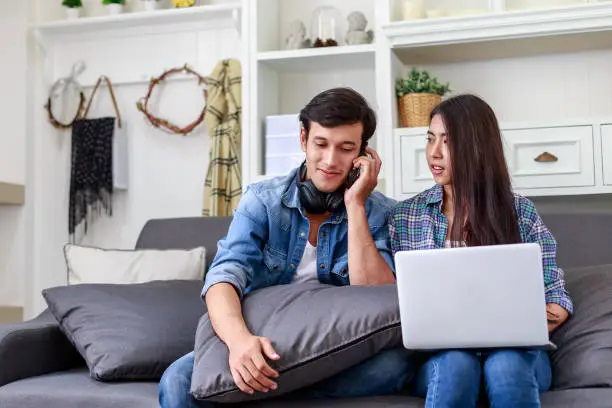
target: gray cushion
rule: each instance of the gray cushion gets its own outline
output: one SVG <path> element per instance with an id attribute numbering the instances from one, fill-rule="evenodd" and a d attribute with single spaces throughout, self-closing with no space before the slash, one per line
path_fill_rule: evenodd
<path id="1" fill-rule="evenodd" d="M 551 355 L 551 359 L 553 371 L 553 389 L 566 389 L 584 387 L 612 386 L 612 264 L 578 269 L 570 269 L 566 271 L 567 288 L 574 302 L 576 312 L 552 335 L 552 341 L 558 345 L 558 350 Z"/>
<path id="2" fill-rule="evenodd" d="M 246 323 L 252 333 L 269 338 L 281 358 L 270 362 L 271 366 L 280 372 L 277 390 L 266 393 L 245 394 L 237 388 L 230 373 L 227 348 L 218 338 L 212 329 L 208 315 L 204 315 L 200 321 L 196 338 L 195 361 L 191 387 L 192 395 L 198 399 L 220 402 L 235 402 L 258 399 L 284 394 L 315 383 L 342 371 L 374 355 L 383 349 L 402 345 L 397 290 L 395 285 L 375 286 L 348 286 L 340 287 L 318 284 L 292 284 L 271 287 L 256 291 L 246 296 L 243 305 L 243 311 Z"/>
<path id="3" fill-rule="evenodd" d="M 157 281 L 139 284 L 86 284 L 51 288 L 43 291 L 43 295 L 63 331 L 86 361 L 92 377 L 102 381 L 125 380 L 157 380 L 174 360 L 192 350 L 198 321 L 205 311 L 205 306 L 200 296 L 202 281 L 173 280 L 169 281 Z"/>
<path id="4" fill-rule="evenodd" d="M 144 226 L 140 234 L 136 244 L 136 249 L 188 249 L 203 246 L 206 250 L 207 267 L 213 261 L 216 254 L 218 240 L 226 235 L 233 217 L 231 216 L 203 217 L 199 217 L 156 219 L 149 220 Z"/>
<path id="5" fill-rule="evenodd" d="M 104 383 L 90 379 L 88 370 L 84 367 L 81 369 L 73 370 L 29 378 L 14 382 L 0 388 L 0 407 L 13 408 L 116 408 L 150 408 L 159 407 L 158 398 L 158 382 Z"/>

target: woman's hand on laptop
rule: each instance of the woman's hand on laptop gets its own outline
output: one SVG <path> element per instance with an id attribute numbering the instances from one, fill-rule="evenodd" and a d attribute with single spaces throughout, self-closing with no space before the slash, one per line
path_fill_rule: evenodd
<path id="1" fill-rule="evenodd" d="M 554 303 L 548 303 L 546 306 L 547 313 L 548 327 L 549 332 L 551 332 L 565 322 L 568 317 L 568 312 L 563 307 L 558 304 Z"/>

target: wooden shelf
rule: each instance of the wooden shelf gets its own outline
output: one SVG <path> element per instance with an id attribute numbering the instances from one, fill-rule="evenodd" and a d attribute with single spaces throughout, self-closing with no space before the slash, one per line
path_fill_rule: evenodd
<path id="1" fill-rule="evenodd" d="M 0 182 L 0 205 L 23 205 L 25 201 L 25 186 L 17 184 L 10 183 Z"/>
<path id="2" fill-rule="evenodd" d="M 383 27 L 383 32 L 390 42 L 391 46 L 405 63 L 438 63 L 480 59 L 528 56 L 612 47 L 612 3 L 601 3 L 541 10 L 532 10 L 492 13 L 480 15 L 394 22 Z"/>
<path id="3" fill-rule="evenodd" d="M 241 7 L 240 2 L 226 4 L 197 6 L 188 8 L 135 12 L 128 12 L 117 15 L 87 17 L 70 20 L 55 21 L 33 26 L 32 28 L 39 42 L 44 46 L 55 40 L 76 36 L 94 37 L 103 33 L 111 33 L 117 31 L 123 32 L 128 31 L 132 32 L 145 29 L 156 30 L 162 29 L 167 31 L 169 26 L 174 31 L 192 30 L 194 26 L 201 26 L 204 30 L 213 22 L 221 22 L 235 26 L 240 31 L 240 13 Z"/>
<path id="4" fill-rule="evenodd" d="M 335 69 L 348 70 L 352 68 L 365 69 L 374 69 L 375 53 L 375 49 L 373 44 L 364 44 L 344 46 L 315 48 L 292 50 L 261 52 L 257 54 L 257 60 L 261 63 L 277 71 L 286 72 L 323 72 Z"/>

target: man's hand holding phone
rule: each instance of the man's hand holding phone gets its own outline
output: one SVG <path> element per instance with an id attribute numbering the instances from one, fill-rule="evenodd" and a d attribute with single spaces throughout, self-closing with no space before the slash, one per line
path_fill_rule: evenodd
<path id="1" fill-rule="evenodd" d="M 375 150 L 369 147 L 365 147 L 365 155 L 358 156 L 353 162 L 354 169 L 359 170 L 359 176 L 352 186 L 346 190 L 344 198 L 347 209 L 352 205 L 364 205 L 368 197 L 378 184 L 378 177 L 382 164 L 379 156 Z"/>

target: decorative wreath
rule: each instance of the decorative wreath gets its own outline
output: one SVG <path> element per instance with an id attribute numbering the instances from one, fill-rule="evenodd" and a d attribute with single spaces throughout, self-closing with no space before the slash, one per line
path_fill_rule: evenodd
<path id="1" fill-rule="evenodd" d="M 180 73 L 185 73 L 195 76 L 198 80 L 198 86 L 206 82 L 205 78 L 195 71 L 186 65 L 182 67 L 178 67 L 167 70 L 160 76 L 151 79 L 147 95 L 139 100 L 137 103 L 137 109 L 142 112 L 151 124 L 153 126 L 167 131 L 171 133 L 185 135 L 193 131 L 204 119 L 206 110 L 206 103 L 205 104 L 198 118 L 190 124 L 184 127 L 180 127 L 169 122 L 168 120 L 157 117 L 148 111 L 149 100 L 156 85 L 165 80 L 168 76 Z M 204 89 L 204 97 L 206 101 L 207 93 Z"/>
<path id="2" fill-rule="evenodd" d="M 82 113 L 84 109 L 86 99 L 84 93 L 81 91 L 79 94 L 80 99 L 79 106 L 75 115 L 71 121 L 67 123 L 63 123 L 56 119 L 52 112 L 52 98 L 53 97 L 49 96 L 47 102 L 44 107 L 47 110 L 49 122 L 57 129 L 67 129 L 71 127 L 75 120 L 79 118 Z"/>

